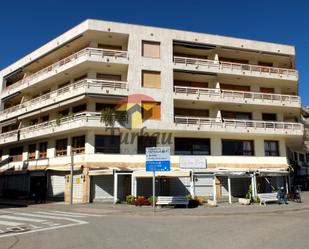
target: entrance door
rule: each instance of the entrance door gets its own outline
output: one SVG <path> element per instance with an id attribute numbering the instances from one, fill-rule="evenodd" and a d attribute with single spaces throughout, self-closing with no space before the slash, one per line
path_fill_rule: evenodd
<path id="1" fill-rule="evenodd" d="M 163 178 L 160 178 L 160 195 L 163 196 L 169 196 L 170 194 L 170 187 L 169 178 L 165 177 L 161 177 Z"/>
<path id="2" fill-rule="evenodd" d="M 33 198 L 36 196 L 42 201 L 45 201 L 47 196 L 47 181 L 46 176 L 31 176 L 30 179 L 30 197 Z"/>

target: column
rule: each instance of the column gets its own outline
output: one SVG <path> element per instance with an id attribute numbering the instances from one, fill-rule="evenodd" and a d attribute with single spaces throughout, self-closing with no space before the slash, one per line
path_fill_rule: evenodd
<path id="1" fill-rule="evenodd" d="M 117 203 L 118 193 L 118 175 L 115 170 L 114 175 L 114 195 L 113 193 L 114 197 L 114 201 L 113 201 L 115 205 Z"/>
<path id="2" fill-rule="evenodd" d="M 232 200 L 231 189 L 231 179 L 229 175 L 228 178 L 228 185 L 229 199 L 229 204 L 232 204 Z"/>
<path id="3" fill-rule="evenodd" d="M 216 177 L 214 174 L 213 181 L 213 200 L 216 201 Z"/>
<path id="4" fill-rule="evenodd" d="M 132 173 L 131 182 L 131 195 L 136 196 L 137 194 L 137 182 L 136 178 Z"/>
<path id="5" fill-rule="evenodd" d="M 195 183 L 194 176 L 195 178 L 194 173 L 194 172 L 192 169 L 191 174 L 190 182 L 191 180 L 190 185 L 190 193 L 193 198 L 195 197 Z"/>
<path id="6" fill-rule="evenodd" d="M 289 187 L 288 176 L 285 176 L 286 188 L 286 192 L 288 195 L 289 191 Z"/>

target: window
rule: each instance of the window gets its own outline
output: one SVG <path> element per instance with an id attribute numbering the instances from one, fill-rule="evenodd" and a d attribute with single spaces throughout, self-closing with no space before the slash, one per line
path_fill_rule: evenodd
<path id="1" fill-rule="evenodd" d="M 294 152 L 294 160 L 297 161 L 298 161 L 298 156 L 297 152 Z"/>
<path id="2" fill-rule="evenodd" d="M 65 117 L 69 115 L 69 109 L 64 109 L 66 110 L 59 111 L 58 114 L 60 117 Z"/>
<path id="3" fill-rule="evenodd" d="M 96 110 L 97 112 L 101 111 L 105 109 L 111 109 L 115 110 L 116 108 L 116 104 L 110 104 L 100 103 L 96 103 Z"/>
<path id="4" fill-rule="evenodd" d="M 38 118 L 37 118 L 30 120 L 30 125 L 34 125 L 38 124 Z"/>
<path id="5" fill-rule="evenodd" d="M 39 157 L 40 159 L 44 159 L 47 158 L 47 142 L 43 142 L 39 144 Z"/>
<path id="6" fill-rule="evenodd" d="M 73 137 L 72 140 L 72 152 L 78 154 L 84 154 L 85 152 L 85 136 L 80 136 L 76 137 Z"/>
<path id="7" fill-rule="evenodd" d="M 49 121 L 49 115 L 46 115 L 41 117 L 41 122 L 45 122 Z"/>
<path id="8" fill-rule="evenodd" d="M 161 118 L 161 103 L 159 102 L 142 102 L 142 119 L 145 120 L 151 119 L 152 120 L 160 120 Z"/>
<path id="9" fill-rule="evenodd" d="M 81 76 L 74 79 L 74 82 L 77 82 L 83 80 L 87 78 L 87 74 L 85 74 Z"/>
<path id="10" fill-rule="evenodd" d="M 100 49 L 113 50 L 122 50 L 122 46 L 118 45 L 101 44 L 98 44 L 98 48 Z"/>
<path id="11" fill-rule="evenodd" d="M 261 93 L 265 93 L 274 94 L 275 90 L 274 88 L 270 88 L 260 87 L 260 91 Z"/>
<path id="12" fill-rule="evenodd" d="M 251 120 L 252 118 L 252 114 L 247 112 L 241 112 L 225 111 L 220 112 L 222 113 L 222 117 L 226 119 L 230 119 L 245 120 Z"/>
<path id="13" fill-rule="evenodd" d="M 121 81 L 121 75 L 105 74 L 97 73 L 97 79 L 103 80 L 114 81 Z"/>
<path id="14" fill-rule="evenodd" d="M 278 141 L 264 141 L 265 156 L 279 156 L 279 150 Z"/>
<path id="15" fill-rule="evenodd" d="M 210 139 L 192 138 L 175 138 L 174 143 L 175 141 L 175 155 L 210 155 Z"/>
<path id="16" fill-rule="evenodd" d="M 223 90 L 241 91 L 251 92 L 250 91 L 250 86 L 241 85 L 237 85 L 227 84 L 220 83 L 220 88 Z"/>
<path id="17" fill-rule="evenodd" d="M 67 155 L 67 139 L 59 139 L 61 140 L 56 140 L 56 156 L 63 156 Z"/>
<path id="18" fill-rule="evenodd" d="M 253 141 L 249 140 L 222 140 L 222 155 L 232 155 L 253 156 L 254 154 L 254 150 Z"/>
<path id="19" fill-rule="evenodd" d="M 36 144 L 30 144 L 28 148 L 28 160 L 35 160 L 36 158 L 36 154 L 35 156 L 36 152 Z"/>
<path id="20" fill-rule="evenodd" d="M 203 110 L 193 109 L 179 108 L 175 108 L 174 111 L 174 115 L 177 116 L 185 116 L 202 117 L 209 117 L 209 110 Z"/>
<path id="21" fill-rule="evenodd" d="M 104 135 L 96 135 L 95 138 L 95 153 L 104 153 L 119 154 L 120 152 L 120 136 Z"/>
<path id="22" fill-rule="evenodd" d="M 160 88 L 161 86 L 161 73 L 156 71 L 147 71 L 143 70 L 142 73 L 142 85 L 143 87 L 156 88 Z"/>
<path id="23" fill-rule="evenodd" d="M 23 157 L 22 158 L 23 151 L 23 147 L 17 147 L 13 148 L 10 148 L 9 151 L 9 156 L 13 157 L 12 158 L 12 161 L 22 161 Z"/>
<path id="24" fill-rule="evenodd" d="M 277 119 L 277 115 L 274 113 L 262 113 L 262 120 L 265 121 L 276 121 Z"/>
<path id="25" fill-rule="evenodd" d="M 75 115 L 75 113 L 79 113 L 87 110 L 87 104 L 83 104 L 73 107 L 72 111 Z"/>
<path id="26" fill-rule="evenodd" d="M 156 58 L 160 58 L 160 42 L 144 41 L 142 41 L 142 55 L 143 57 Z"/>
<path id="27" fill-rule="evenodd" d="M 299 154 L 299 160 L 300 162 L 304 162 L 305 161 L 305 157 L 304 154 L 300 153 Z"/>
<path id="28" fill-rule="evenodd" d="M 149 147 L 156 147 L 157 145 L 157 137 L 145 136 L 139 136 L 138 139 L 138 154 L 145 154 L 146 152 L 146 148 Z"/>

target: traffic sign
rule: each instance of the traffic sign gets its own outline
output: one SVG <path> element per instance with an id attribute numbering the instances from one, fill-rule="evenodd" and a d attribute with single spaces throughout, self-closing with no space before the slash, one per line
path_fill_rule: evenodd
<path id="1" fill-rule="evenodd" d="M 170 171 L 170 148 L 168 147 L 150 147 L 146 148 L 146 171 Z"/>

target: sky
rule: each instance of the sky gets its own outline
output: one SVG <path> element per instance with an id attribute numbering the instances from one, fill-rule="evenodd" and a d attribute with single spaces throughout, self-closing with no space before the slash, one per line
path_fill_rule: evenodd
<path id="1" fill-rule="evenodd" d="M 61 0 L 27 0 L 2 0 L 0 4 L 0 70 L 86 19 L 98 19 L 178 29 L 250 39 L 293 45 L 296 47 L 296 66 L 300 73 L 299 92 L 302 98 L 303 105 L 309 105 L 309 1 L 303 0 L 261 0 L 257 1 L 243 0 L 199 0 L 189 0 L 185 1 L 179 0 L 151 0 L 119 0 L 115 1 L 99 0 L 76 1 Z"/>

